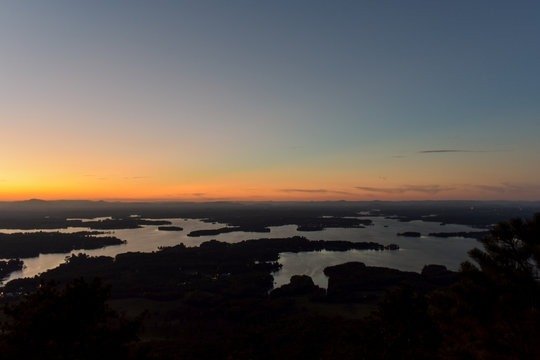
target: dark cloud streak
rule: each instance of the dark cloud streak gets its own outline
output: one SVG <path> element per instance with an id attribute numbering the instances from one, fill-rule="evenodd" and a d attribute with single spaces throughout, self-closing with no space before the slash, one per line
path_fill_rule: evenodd
<path id="1" fill-rule="evenodd" d="M 500 193 L 509 192 L 523 192 L 540 191 L 540 185 L 530 184 L 518 184 L 505 182 L 498 185 L 473 185 L 473 187 L 482 190 L 490 192 L 496 192 Z"/>
<path id="2" fill-rule="evenodd" d="M 350 195 L 353 193 L 342 191 L 333 190 L 325 189 L 303 189 L 293 188 L 291 189 L 279 189 L 278 191 L 282 192 L 291 193 L 332 193 L 339 194 Z"/>
<path id="3" fill-rule="evenodd" d="M 404 186 L 392 188 L 372 187 L 361 186 L 357 186 L 356 189 L 364 191 L 393 194 L 401 194 L 407 192 L 418 192 L 430 194 L 434 194 L 445 191 L 453 190 L 455 188 L 449 187 L 443 187 L 439 185 L 404 185 Z"/>
<path id="4" fill-rule="evenodd" d="M 435 149 L 433 150 L 423 150 L 417 152 L 421 154 L 444 153 L 482 153 L 501 152 L 505 150 L 477 150 L 457 149 Z"/>

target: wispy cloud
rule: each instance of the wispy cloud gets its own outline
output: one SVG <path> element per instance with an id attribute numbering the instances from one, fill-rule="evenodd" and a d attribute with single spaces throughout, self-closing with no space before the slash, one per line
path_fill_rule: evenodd
<path id="1" fill-rule="evenodd" d="M 478 151 L 471 150 L 455 149 L 438 149 L 434 150 L 422 150 L 417 152 L 423 154 L 432 153 L 463 153 L 480 152 Z"/>
<path id="2" fill-rule="evenodd" d="M 377 187 L 357 186 L 356 189 L 364 191 L 380 193 L 399 194 L 409 192 L 417 192 L 430 194 L 434 194 L 445 191 L 453 190 L 455 188 L 449 187 L 445 187 L 438 185 L 404 185 L 404 186 L 388 188 L 390 187 Z"/>
<path id="3" fill-rule="evenodd" d="M 295 192 L 312 193 L 328 193 L 329 191 L 325 189 L 281 189 L 278 191 L 283 192 Z"/>
<path id="4" fill-rule="evenodd" d="M 498 185 L 472 185 L 474 188 L 490 192 L 502 193 L 507 192 L 523 192 L 540 191 L 540 185 L 534 184 L 522 184 L 505 182 Z"/>
<path id="5" fill-rule="evenodd" d="M 419 154 L 423 154 L 442 153 L 481 153 L 498 152 L 502 152 L 505 150 L 479 150 L 459 149 L 435 149 L 431 150 L 422 150 L 418 151 Z"/>
<path id="6" fill-rule="evenodd" d="M 294 188 L 290 188 L 288 189 L 279 189 L 278 191 L 282 192 L 291 193 L 331 193 L 348 195 L 352 194 L 350 192 L 334 190 L 326 189 L 310 189 Z"/>
<path id="7" fill-rule="evenodd" d="M 493 192 L 504 192 L 505 190 L 505 188 L 501 186 L 485 185 L 473 185 L 473 187 L 478 189 Z"/>

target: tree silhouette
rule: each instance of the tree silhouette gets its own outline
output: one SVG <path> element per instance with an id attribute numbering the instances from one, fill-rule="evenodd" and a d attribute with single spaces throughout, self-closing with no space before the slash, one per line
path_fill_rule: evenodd
<path id="1" fill-rule="evenodd" d="M 540 253 L 540 214 L 536 213 L 531 220 L 514 219 L 500 223 L 492 228 L 490 235 L 480 240 L 485 250 L 476 248 L 470 251 L 470 256 L 477 263 L 467 262 L 462 264 L 461 281 L 449 291 L 441 292 L 431 299 L 435 315 L 447 341 L 446 348 L 451 355 L 458 358 L 521 359 L 540 359 L 540 285 L 538 281 Z"/>
<path id="2" fill-rule="evenodd" d="M 8 319 L 2 325 L 2 333 L 0 358 L 10 359 L 14 358 L 29 359 L 101 359 L 108 358 L 123 359 L 129 357 L 125 345 L 136 339 L 137 321 L 128 321 L 109 308 L 106 303 L 109 291 L 98 279 L 88 282 L 82 278 L 74 280 L 61 290 L 55 282 L 43 282 L 37 292 L 26 296 L 22 301 L 13 305 L 6 305 L 3 309 Z"/>
<path id="3" fill-rule="evenodd" d="M 518 217 L 507 222 L 501 222 L 492 229 L 490 235 L 480 240 L 484 247 L 485 251 L 476 248 L 469 252 L 472 259 L 478 263 L 482 272 L 491 279 L 501 284 L 512 283 L 517 283 L 521 285 L 527 284 L 535 284 L 539 276 L 540 252 L 540 213 L 536 213 L 531 220 L 524 221 Z M 474 270 L 479 269 L 468 262 L 464 267 Z"/>

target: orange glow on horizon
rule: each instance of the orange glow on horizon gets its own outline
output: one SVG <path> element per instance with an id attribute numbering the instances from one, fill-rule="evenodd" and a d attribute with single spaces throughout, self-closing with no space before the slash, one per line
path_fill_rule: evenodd
<path id="1" fill-rule="evenodd" d="M 97 200 L 126 202 L 133 201 L 188 201 L 192 202 L 219 201 L 336 201 L 340 200 L 353 201 L 370 201 L 374 200 L 391 201 L 424 200 L 533 200 L 538 199 L 538 194 L 522 193 L 516 199 L 516 194 L 508 194 L 500 193 L 495 196 L 493 191 L 488 191 L 465 186 L 461 188 L 451 187 L 432 188 L 430 185 L 407 188 L 381 186 L 377 184 L 373 184 L 359 188 L 335 188 L 329 189 L 322 186 L 295 186 L 288 184 L 280 186 L 275 184 L 263 186 L 248 184 L 228 184 L 224 183 L 204 184 L 169 185 L 158 187 L 150 185 L 141 186 L 119 183 L 110 183 L 99 186 L 84 186 L 84 184 L 67 183 L 60 185 L 52 185 L 39 187 L 30 185 L 12 186 L 0 185 L 0 201 L 19 201 L 34 198 L 45 200 Z"/>
<path id="2" fill-rule="evenodd" d="M 17 166 L 17 162 L 7 163 L 0 175 L 0 201 L 14 201 L 35 198 L 46 200 L 60 200 L 159 201 L 332 201 L 340 200 L 357 201 L 385 200 L 389 201 L 414 200 L 540 200 L 540 187 L 509 180 L 485 182 L 486 167 L 477 169 L 471 165 L 467 170 L 467 182 L 463 182 L 463 176 L 454 170 L 458 167 L 444 167 L 440 165 L 408 163 L 404 165 L 404 160 L 390 159 L 390 165 L 381 166 L 381 161 L 353 167 L 342 157 L 340 162 L 331 157 L 305 164 L 281 163 L 260 167 L 230 168 L 224 164 L 220 166 L 211 166 L 191 160 L 183 166 L 137 158 L 122 162 L 122 166 L 113 166 L 115 159 L 104 158 L 104 162 L 88 161 L 76 161 L 66 155 L 62 161 L 51 164 L 28 159 L 28 166 Z"/>

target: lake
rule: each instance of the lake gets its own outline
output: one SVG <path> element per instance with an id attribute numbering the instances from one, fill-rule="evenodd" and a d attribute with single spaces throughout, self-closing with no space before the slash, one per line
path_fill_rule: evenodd
<path id="1" fill-rule="evenodd" d="M 457 270 L 462 262 L 468 259 L 467 251 L 480 245 L 475 239 L 454 237 L 442 238 L 426 236 L 431 232 L 458 232 L 479 231 L 480 229 L 463 225 L 449 224 L 442 225 L 434 222 L 421 221 L 401 222 L 395 219 L 361 216 L 362 219 L 371 219 L 374 224 L 363 228 L 330 228 L 320 231 L 299 232 L 296 225 L 270 227 L 270 233 L 235 232 L 209 236 L 187 237 L 188 233 L 195 230 L 222 228 L 225 224 L 204 222 L 197 219 L 163 219 L 171 221 L 173 226 L 181 226 L 184 231 L 159 231 L 157 226 L 143 226 L 142 228 L 105 231 L 110 234 L 128 243 L 91 250 L 75 250 L 69 253 L 55 254 L 42 254 L 38 257 L 22 259 L 25 265 L 23 270 L 12 273 L 5 281 L 23 277 L 32 277 L 40 273 L 58 266 L 71 254 L 85 253 L 91 256 L 114 256 L 127 252 L 148 252 L 157 251 L 160 247 L 177 245 L 181 243 L 187 246 L 199 246 L 202 242 L 214 239 L 224 242 L 233 243 L 248 239 L 269 238 L 285 238 L 295 236 L 303 236 L 311 240 L 343 240 L 357 242 L 375 242 L 385 245 L 392 243 L 400 245 L 400 250 L 394 251 L 353 250 L 342 252 L 327 251 L 294 253 L 281 253 L 279 261 L 283 268 L 273 274 L 276 288 L 288 282 L 291 276 L 297 274 L 311 276 L 316 284 L 322 287 L 327 287 L 327 278 L 323 272 L 325 267 L 352 261 L 360 261 L 370 266 L 381 266 L 402 270 L 419 272 L 427 264 L 441 264 L 452 270 Z M 65 232 L 90 231 L 90 228 L 70 228 L 54 230 L 43 230 L 37 229 L 32 231 L 56 231 Z M 411 231 L 423 233 L 420 238 L 401 237 L 395 234 Z M 30 232 L 27 230 L 0 229 L 3 233 Z"/>

